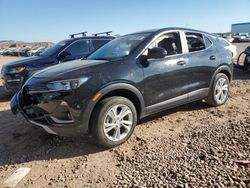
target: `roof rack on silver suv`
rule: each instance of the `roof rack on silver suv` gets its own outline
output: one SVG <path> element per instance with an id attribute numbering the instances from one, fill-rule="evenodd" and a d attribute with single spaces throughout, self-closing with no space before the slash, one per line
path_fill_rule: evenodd
<path id="1" fill-rule="evenodd" d="M 88 35 L 85 34 L 88 32 L 79 32 L 81 33 L 76 33 L 68 35 L 72 38 L 75 38 L 76 35 L 82 35 L 83 37 Z"/>
<path id="2" fill-rule="evenodd" d="M 107 32 L 102 32 L 93 34 L 93 36 L 98 36 L 99 35 L 106 34 L 106 36 L 110 36 L 110 33 L 112 33 L 112 31 L 105 31 Z"/>

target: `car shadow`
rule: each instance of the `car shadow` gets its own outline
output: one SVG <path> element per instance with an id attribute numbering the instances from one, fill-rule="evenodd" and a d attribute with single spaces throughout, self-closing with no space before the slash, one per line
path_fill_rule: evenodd
<path id="1" fill-rule="evenodd" d="M 23 163 L 33 161 L 44 160 L 65 159 L 74 157 L 85 156 L 91 154 L 102 152 L 108 149 L 95 143 L 94 139 L 90 135 L 85 135 L 71 138 L 52 135 L 47 134 L 46 132 L 39 128 L 34 127 L 19 115 L 15 116 L 9 110 L 0 112 L 0 151 L 1 155 L 0 162 L 0 166 Z M 143 119 L 138 123 L 141 125 L 147 122 L 158 118 L 164 116 L 174 113 L 178 111 L 189 111 L 202 109 L 210 107 L 202 102 L 196 102 L 186 105 L 159 113 L 148 117 Z"/>
<path id="2" fill-rule="evenodd" d="M 244 71 L 243 70 L 238 68 L 234 68 L 234 71 L 233 80 L 250 80 L 250 70 Z"/>
<path id="3" fill-rule="evenodd" d="M 76 137 L 71 138 L 67 137 L 62 137 L 48 134 L 44 131 L 42 129 L 33 127 L 32 125 L 24 120 L 22 116 L 19 115 L 15 116 L 9 110 L 4 111 L 0 111 L 0 151 L 1 155 L 0 160 L 0 166 L 23 163 L 33 161 L 44 160 L 48 160 L 65 159 L 80 156 L 84 156 L 95 153 L 102 152 L 108 149 L 96 144 L 93 138 L 87 135 Z"/>

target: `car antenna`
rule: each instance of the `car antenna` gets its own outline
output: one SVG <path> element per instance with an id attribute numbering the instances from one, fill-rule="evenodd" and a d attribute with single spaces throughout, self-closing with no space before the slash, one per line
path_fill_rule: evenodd
<path id="1" fill-rule="evenodd" d="M 103 35 L 101 34 L 106 34 L 106 36 L 110 36 L 110 33 L 112 33 L 112 31 L 105 31 L 107 32 L 103 32 L 92 34 L 94 36 Z"/>
<path id="2" fill-rule="evenodd" d="M 86 34 L 87 32 L 86 31 L 84 32 L 76 33 L 68 35 L 72 38 L 75 38 L 76 35 L 82 35 L 82 37 L 87 36 Z"/>

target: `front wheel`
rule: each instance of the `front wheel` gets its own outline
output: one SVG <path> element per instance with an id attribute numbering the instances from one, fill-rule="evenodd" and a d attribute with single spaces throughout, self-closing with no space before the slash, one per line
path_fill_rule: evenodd
<path id="1" fill-rule="evenodd" d="M 229 90 L 230 86 L 229 85 L 230 83 L 228 78 L 225 74 L 221 73 L 218 73 L 215 78 L 214 81 L 213 85 L 208 97 L 206 98 L 206 102 L 210 105 L 214 106 L 218 106 L 223 104 L 228 100 L 229 94 Z"/>
<path id="2" fill-rule="evenodd" d="M 132 102 L 126 98 L 122 97 L 112 97 L 105 99 L 99 103 L 97 107 L 94 111 L 91 120 L 91 127 L 90 127 L 92 135 L 97 139 L 98 143 L 104 146 L 109 147 L 113 147 L 121 144 L 128 140 L 132 134 L 137 123 L 137 114 L 136 109 Z"/>

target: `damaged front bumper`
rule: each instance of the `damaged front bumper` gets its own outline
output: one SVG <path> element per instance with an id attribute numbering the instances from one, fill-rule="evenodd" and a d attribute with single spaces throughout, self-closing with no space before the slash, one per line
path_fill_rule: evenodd
<path id="1" fill-rule="evenodd" d="M 47 132 L 51 134 L 66 136 L 75 136 L 75 135 L 87 133 L 89 127 L 85 126 L 81 126 L 80 110 L 73 109 L 67 100 L 64 100 L 64 94 L 60 93 L 29 94 L 27 92 L 24 88 L 14 96 L 11 101 L 11 111 L 16 115 L 19 111 L 23 115 L 26 120 L 34 125 L 34 126 L 42 128 Z"/>
<path id="2" fill-rule="evenodd" d="M 12 113 L 14 114 L 18 114 L 16 113 L 20 112 L 26 120 L 34 125 L 38 126 L 39 128 L 43 128 L 44 130 L 50 134 L 58 135 L 57 134 L 57 133 L 47 126 L 32 120 L 28 118 L 28 116 L 21 110 L 20 109 L 17 98 L 18 98 L 18 95 L 15 95 L 12 99 L 10 104 Z"/>

